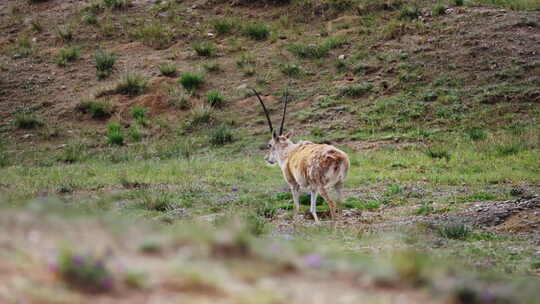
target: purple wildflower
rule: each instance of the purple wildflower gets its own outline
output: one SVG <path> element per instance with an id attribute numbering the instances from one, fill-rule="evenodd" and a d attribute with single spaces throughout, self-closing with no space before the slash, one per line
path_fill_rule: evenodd
<path id="1" fill-rule="evenodd" d="M 112 278 L 108 277 L 106 278 L 104 278 L 100 283 L 100 287 L 104 290 L 111 290 L 113 287 L 113 282 Z"/>
<path id="2" fill-rule="evenodd" d="M 74 264 L 78 266 L 82 266 L 85 262 L 85 257 L 80 255 L 74 255 L 72 258 L 73 265 Z"/>
<path id="3" fill-rule="evenodd" d="M 239 191 L 239 187 L 235 186 L 234 188 L 233 186 L 231 190 L 233 191 L 231 192 L 235 192 Z"/>
<path id="4" fill-rule="evenodd" d="M 48 265 L 48 269 L 52 272 L 57 272 L 59 271 L 59 267 L 57 263 L 55 262 L 50 262 Z"/>
<path id="5" fill-rule="evenodd" d="M 286 240 L 293 240 L 294 238 L 295 237 L 290 234 L 282 234 L 281 237 Z"/>
<path id="6" fill-rule="evenodd" d="M 323 262 L 321 255 L 320 255 L 316 253 L 312 254 L 309 254 L 303 257 L 303 258 L 305 265 L 310 266 L 308 267 L 313 267 L 317 268 L 321 266 Z"/>

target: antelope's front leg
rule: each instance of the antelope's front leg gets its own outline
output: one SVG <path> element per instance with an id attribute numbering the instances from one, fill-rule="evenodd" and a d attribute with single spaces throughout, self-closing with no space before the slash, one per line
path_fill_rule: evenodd
<path id="1" fill-rule="evenodd" d="M 293 198 L 294 206 L 294 216 L 296 216 L 298 214 L 300 207 L 299 199 L 300 193 L 299 189 L 300 190 L 298 186 L 291 186 L 291 190 Z"/>

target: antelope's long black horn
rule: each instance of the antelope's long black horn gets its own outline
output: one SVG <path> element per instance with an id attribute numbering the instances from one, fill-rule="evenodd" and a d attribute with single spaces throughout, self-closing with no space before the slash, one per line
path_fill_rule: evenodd
<path id="1" fill-rule="evenodd" d="M 283 113 L 280 127 L 279 131 L 279 135 L 282 135 L 283 133 L 285 119 L 287 107 L 288 100 L 289 94 L 288 90 L 289 90 L 288 86 L 285 94 L 284 101 Z"/>
<path id="2" fill-rule="evenodd" d="M 258 99 L 264 111 L 270 130 L 270 132 L 273 136 L 274 134 L 274 132 L 269 114 L 266 107 L 257 91 L 255 89 L 251 88 L 251 89 L 254 93 Z"/>

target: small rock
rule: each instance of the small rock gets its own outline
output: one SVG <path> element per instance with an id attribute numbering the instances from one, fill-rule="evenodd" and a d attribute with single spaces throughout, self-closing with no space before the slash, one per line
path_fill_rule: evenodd
<path id="1" fill-rule="evenodd" d="M 210 37 L 214 37 L 215 35 L 214 34 L 209 32 L 208 34 L 207 32 L 207 36 Z"/>
<path id="2" fill-rule="evenodd" d="M 242 90 L 247 89 L 247 84 L 244 83 L 244 84 L 239 85 L 236 89 L 238 90 Z"/>
<path id="3" fill-rule="evenodd" d="M 339 61 L 340 60 L 344 60 L 345 59 L 345 55 L 343 54 L 342 54 L 338 56 Z"/>

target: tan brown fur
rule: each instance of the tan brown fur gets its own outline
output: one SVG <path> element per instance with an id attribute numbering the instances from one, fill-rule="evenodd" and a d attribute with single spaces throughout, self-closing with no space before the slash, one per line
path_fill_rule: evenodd
<path id="1" fill-rule="evenodd" d="M 302 142 L 295 144 L 286 136 L 279 136 L 270 140 L 269 145 L 270 150 L 266 157 L 267 161 L 272 164 L 277 162 L 281 167 L 284 178 L 290 186 L 293 195 L 295 214 L 299 209 L 298 195 L 301 189 L 310 191 L 312 194 L 312 201 L 311 212 L 316 221 L 318 221 L 316 214 L 314 201 L 318 192 L 326 200 L 329 205 L 332 219 L 337 218 L 336 207 L 336 203 L 328 194 L 327 189 L 334 188 L 338 195 L 338 199 L 341 199 L 341 190 L 350 165 L 348 157 L 346 153 L 330 145 L 322 144 L 316 144 L 309 142 Z"/>
<path id="2" fill-rule="evenodd" d="M 265 114 L 272 137 L 267 146 L 269 150 L 265 158 L 268 163 L 273 164 L 278 163 L 285 179 L 289 185 L 293 196 L 295 216 L 298 213 L 300 205 L 299 200 L 300 189 L 311 191 L 311 201 L 310 210 L 312 215 L 316 222 L 319 222 L 316 212 L 316 205 L 317 195 L 320 194 L 328 203 L 331 214 L 332 220 L 336 220 L 337 216 L 336 212 L 337 204 L 328 194 L 327 190 L 332 187 L 337 193 L 338 200 L 341 200 L 341 191 L 350 165 L 348 157 L 346 153 L 330 145 L 322 144 L 315 144 L 311 142 L 303 141 L 295 144 L 290 139 L 288 134 L 282 135 L 287 107 L 288 95 L 288 88 L 285 95 L 282 119 L 278 133 L 273 128 L 269 113 L 259 93 L 254 89 L 252 89 L 260 103 Z"/>

